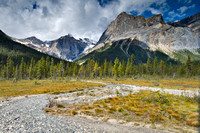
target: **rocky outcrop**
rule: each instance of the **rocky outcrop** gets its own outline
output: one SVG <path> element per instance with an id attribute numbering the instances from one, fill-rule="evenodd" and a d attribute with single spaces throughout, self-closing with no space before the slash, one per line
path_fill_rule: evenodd
<path id="1" fill-rule="evenodd" d="M 156 50 L 160 50 L 169 55 L 173 53 L 174 51 L 178 50 L 182 50 L 186 49 L 192 51 L 193 53 L 194 49 L 196 49 L 200 48 L 200 41 L 199 37 L 200 31 L 200 20 L 199 13 L 195 15 L 188 18 L 182 20 L 176 23 L 165 23 L 163 19 L 161 14 L 158 14 L 153 16 L 149 18 L 145 18 L 142 16 L 135 16 L 127 14 L 123 12 L 111 23 L 102 35 L 99 41 L 98 40 L 98 44 L 94 49 L 98 47 L 99 45 L 101 46 L 105 46 L 102 44 L 109 43 L 119 40 L 129 38 L 134 39 L 136 38 L 141 42 L 148 45 L 144 47 L 145 46 L 140 46 L 145 49 Z"/>
<path id="2" fill-rule="evenodd" d="M 198 13 L 194 15 L 183 19 L 177 22 L 169 22 L 167 23 L 173 26 L 180 26 L 184 27 L 185 26 L 186 27 L 190 25 L 200 21 L 200 13 Z"/>
<path id="3" fill-rule="evenodd" d="M 67 36 L 63 36 L 58 39 L 51 41 L 46 41 L 44 42 L 40 40 L 35 37 L 31 37 L 24 39 L 12 39 L 14 40 L 25 45 L 37 50 L 44 53 L 60 58 L 65 60 L 72 61 L 76 60 L 79 57 L 85 54 L 85 52 L 94 46 L 94 43 L 88 39 L 86 38 L 77 40 L 71 35 L 65 35 Z"/>
<path id="4" fill-rule="evenodd" d="M 118 15 L 118 16 L 108 27 L 101 37 L 98 43 L 101 43 L 107 41 L 111 41 L 116 37 L 124 34 L 130 32 L 141 29 L 141 28 L 145 28 L 150 26 L 159 24 L 163 24 L 166 22 L 164 22 L 161 14 L 155 15 L 147 19 L 146 20 L 144 16 L 136 16 L 130 15 L 124 12 Z"/>
<path id="5" fill-rule="evenodd" d="M 165 23 L 161 14 L 156 14 L 158 15 L 151 16 L 151 17 L 146 19 L 147 26 L 157 25 L 158 24 L 165 24 Z"/>

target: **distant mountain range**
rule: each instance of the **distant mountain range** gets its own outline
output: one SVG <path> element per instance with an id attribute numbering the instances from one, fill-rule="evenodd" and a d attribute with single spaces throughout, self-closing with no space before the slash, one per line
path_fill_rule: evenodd
<path id="1" fill-rule="evenodd" d="M 77 59 L 90 49 L 95 46 L 95 42 L 90 40 L 87 38 L 76 40 L 72 35 L 68 34 L 69 35 L 64 36 L 52 41 L 44 41 L 44 42 L 40 40 L 35 37 L 31 37 L 23 39 L 19 39 L 13 38 L 12 39 L 17 42 L 25 45 L 29 47 L 46 54 L 54 56 L 61 59 L 69 61 L 73 61 Z"/>
<path id="2" fill-rule="evenodd" d="M 187 59 L 187 55 L 191 55 L 193 60 L 200 60 L 200 12 L 194 15 L 177 22 L 170 22 L 166 23 L 163 19 L 162 15 L 160 14 L 155 15 L 149 18 L 145 18 L 144 16 L 136 16 L 130 15 L 124 12 L 119 14 L 117 18 L 110 24 L 100 38 L 96 46 L 90 50 L 87 54 L 79 59 L 78 62 L 82 63 L 92 58 L 97 58 L 101 57 L 101 60 L 107 59 L 108 60 L 112 60 L 117 57 L 123 60 L 130 58 L 131 54 L 135 54 L 137 62 L 145 62 L 148 58 L 152 59 L 157 55 L 154 53 L 161 53 L 166 56 L 164 58 L 169 60 L 174 59 L 184 61 Z M 164 56 L 157 56 L 161 59 Z"/>
<path id="3" fill-rule="evenodd" d="M 23 39 L 18 39 L 10 37 L 1 31 L 0 38 L 1 45 L 8 43 L 19 44 L 27 46 L 25 49 L 29 47 L 38 51 L 64 60 L 71 61 L 76 61 L 79 63 L 83 63 L 90 59 L 94 59 L 103 62 L 105 59 L 109 61 L 113 61 L 116 57 L 121 60 L 126 60 L 131 57 L 131 53 L 135 55 L 135 62 L 138 63 L 142 62 L 145 63 L 149 57 L 152 61 L 156 57 L 161 60 L 172 62 L 175 60 L 180 60 L 184 62 L 189 54 L 193 60 L 200 60 L 200 12 L 194 15 L 186 18 L 177 22 L 165 22 L 161 14 L 155 15 L 149 18 L 145 18 L 144 16 L 134 16 L 123 12 L 117 16 L 117 17 L 107 28 L 102 35 L 97 43 L 86 38 L 82 39 L 76 39 L 71 35 L 63 36 L 55 40 L 51 41 L 41 41 L 35 37 L 31 37 Z M 5 42 L 5 38 L 7 39 Z"/>
<path id="4" fill-rule="evenodd" d="M 5 64 L 6 64 L 8 56 L 9 57 L 15 62 L 15 65 L 19 65 L 23 57 L 24 61 L 30 62 L 32 57 L 36 60 L 36 61 L 41 59 L 42 57 L 45 58 L 49 55 L 40 52 L 36 50 L 26 46 L 14 41 L 8 36 L 3 32 L 0 29 L 0 65 Z M 58 62 L 61 60 L 52 56 L 49 56 L 54 59 L 54 62 Z"/>

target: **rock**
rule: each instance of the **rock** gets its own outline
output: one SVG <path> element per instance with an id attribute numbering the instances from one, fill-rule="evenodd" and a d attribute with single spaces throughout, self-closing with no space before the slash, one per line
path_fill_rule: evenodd
<path id="1" fill-rule="evenodd" d="M 20 43 L 37 50 L 44 53 L 60 58 L 65 60 L 72 61 L 76 60 L 79 57 L 83 55 L 95 45 L 94 43 L 95 43 L 94 41 L 90 40 L 87 38 L 76 40 L 72 35 L 68 34 L 69 35 L 64 36 L 52 41 L 44 41 L 44 42 L 40 40 L 35 37 L 31 37 L 23 39 L 19 39 L 11 38 L 15 41 Z"/>
<path id="2" fill-rule="evenodd" d="M 111 42 L 117 41 L 119 40 L 131 38 L 132 40 L 134 39 L 146 45 L 140 46 L 144 49 L 148 48 L 149 49 L 154 51 L 156 50 L 160 50 L 169 55 L 173 53 L 175 51 L 184 50 L 186 49 L 192 52 L 196 51 L 195 50 L 200 48 L 200 13 L 198 13 L 192 16 L 182 20 L 178 22 L 170 23 L 165 23 L 163 19 L 161 14 L 158 14 L 153 16 L 149 18 L 144 18 L 144 16 L 136 16 L 130 15 L 124 12 L 120 14 L 119 14 L 117 18 L 110 24 L 102 35 L 98 42 L 98 45 L 93 48 L 90 52 L 104 46 L 103 43 L 108 43 L 112 44 Z"/>

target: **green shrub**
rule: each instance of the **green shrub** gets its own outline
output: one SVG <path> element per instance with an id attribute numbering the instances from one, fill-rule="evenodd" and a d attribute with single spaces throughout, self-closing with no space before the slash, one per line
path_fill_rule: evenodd
<path id="1" fill-rule="evenodd" d="M 65 106 L 64 105 L 59 103 L 58 105 L 57 103 L 57 107 L 60 108 L 65 108 Z"/>
<path id="2" fill-rule="evenodd" d="M 121 106 L 119 109 L 118 107 L 118 112 L 123 112 L 124 110 Z"/>

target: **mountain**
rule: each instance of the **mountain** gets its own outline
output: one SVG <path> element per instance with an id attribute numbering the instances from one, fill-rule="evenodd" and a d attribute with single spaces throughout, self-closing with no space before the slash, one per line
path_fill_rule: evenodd
<path id="1" fill-rule="evenodd" d="M 83 55 L 94 46 L 95 43 L 87 38 L 76 40 L 72 35 L 68 34 L 69 35 L 64 36 L 52 41 L 46 41 L 44 42 L 40 40 L 35 37 L 31 37 L 23 39 L 17 39 L 13 38 L 14 41 L 21 43 L 27 46 L 37 50 L 44 53 L 69 61 L 73 61 L 77 59 L 79 57 Z"/>
<path id="2" fill-rule="evenodd" d="M 133 39 L 133 40 L 129 38 L 130 39 L 124 39 L 116 41 L 114 41 L 111 43 L 107 43 L 102 47 L 91 52 L 79 58 L 76 62 L 80 64 L 84 63 L 89 59 L 94 59 L 94 60 L 99 62 L 103 64 L 104 60 L 111 61 L 113 62 L 117 57 L 120 61 L 125 61 L 129 58 L 131 58 L 131 56 L 133 53 L 135 57 L 135 61 L 133 61 L 137 64 L 142 63 L 146 63 L 147 59 L 149 58 L 153 59 L 157 56 L 158 60 L 162 60 L 173 63 L 177 63 L 173 60 L 167 55 L 162 52 L 158 51 L 152 51 L 147 49 L 143 49 L 140 45 L 145 45 L 143 46 L 147 45 L 143 43 L 136 39 Z"/>
<path id="3" fill-rule="evenodd" d="M 190 28 L 193 33 L 199 38 L 200 38 L 200 13 L 198 13 L 194 15 L 181 20 L 177 22 L 168 22 L 168 24 L 176 27 L 186 27 Z"/>
<path id="4" fill-rule="evenodd" d="M 131 48 L 136 47 L 140 47 L 140 51 L 136 51 L 138 52 L 142 51 L 146 51 L 146 57 L 153 58 L 149 52 L 154 52 L 158 51 L 166 55 L 170 58 L 178 59 L 183 54 L 190 53 L 195 59 L 200 60 L 200 55 L 199 51 L 200 47 L 200 39 L 199 35 L 200 31 L 200 12 L 190 17 L 184 19 L 178 22 L 170 23 L 166 23 L 163 19 L 162 15 L 160 14 L 155 15 L 149 18 L 145 18 L 144 16 L 136 16 L 130 15 L 124 12 L 119 14 L 115 20 L 109 25 L 100 38 L 96 46 L 89 51 L 88 54 L 80 58 L 80 60 L 85 61 L 97 53 L 102 55 L 109 50 L 114 46 L 118 46 L 120 51 L 124 51 L 124 47 L 126 47 L 126 51 L 135 51 Z M 125 52 L 130 58 L 131 52 Z M 140 61 L 147 60 L 140 57 L 138 57 Z M 113 56 L 118 58 L 118 55 L 114 54 Z M 183 62 L 186 58 L 181 58 Z M 114 45 L 117 43 L 119 45 Z M 115 53 L 118 53 L 116 50 Z"/>
<path id="5" fill-rule="evenodd" d="M 39 52 L 38 51 L 21 44 L 12 40 L 12 38 L 7 35 L 2 31 L 0 29 L 0 60 L 0 64 L 5 64 L 7 57 L 11 57 L 16 64 L 21 62 L 22 57 L 23 57 L 25 61 L 30 61 L 32 57 L 36 60 L 38 60 L 42 58 L 43 57 L 45 58 L 49 55 Z M 54 58 L 54 61 L 57 62 L 61 60 L 59 59 L 51 56 L 49 57 Z"/>

